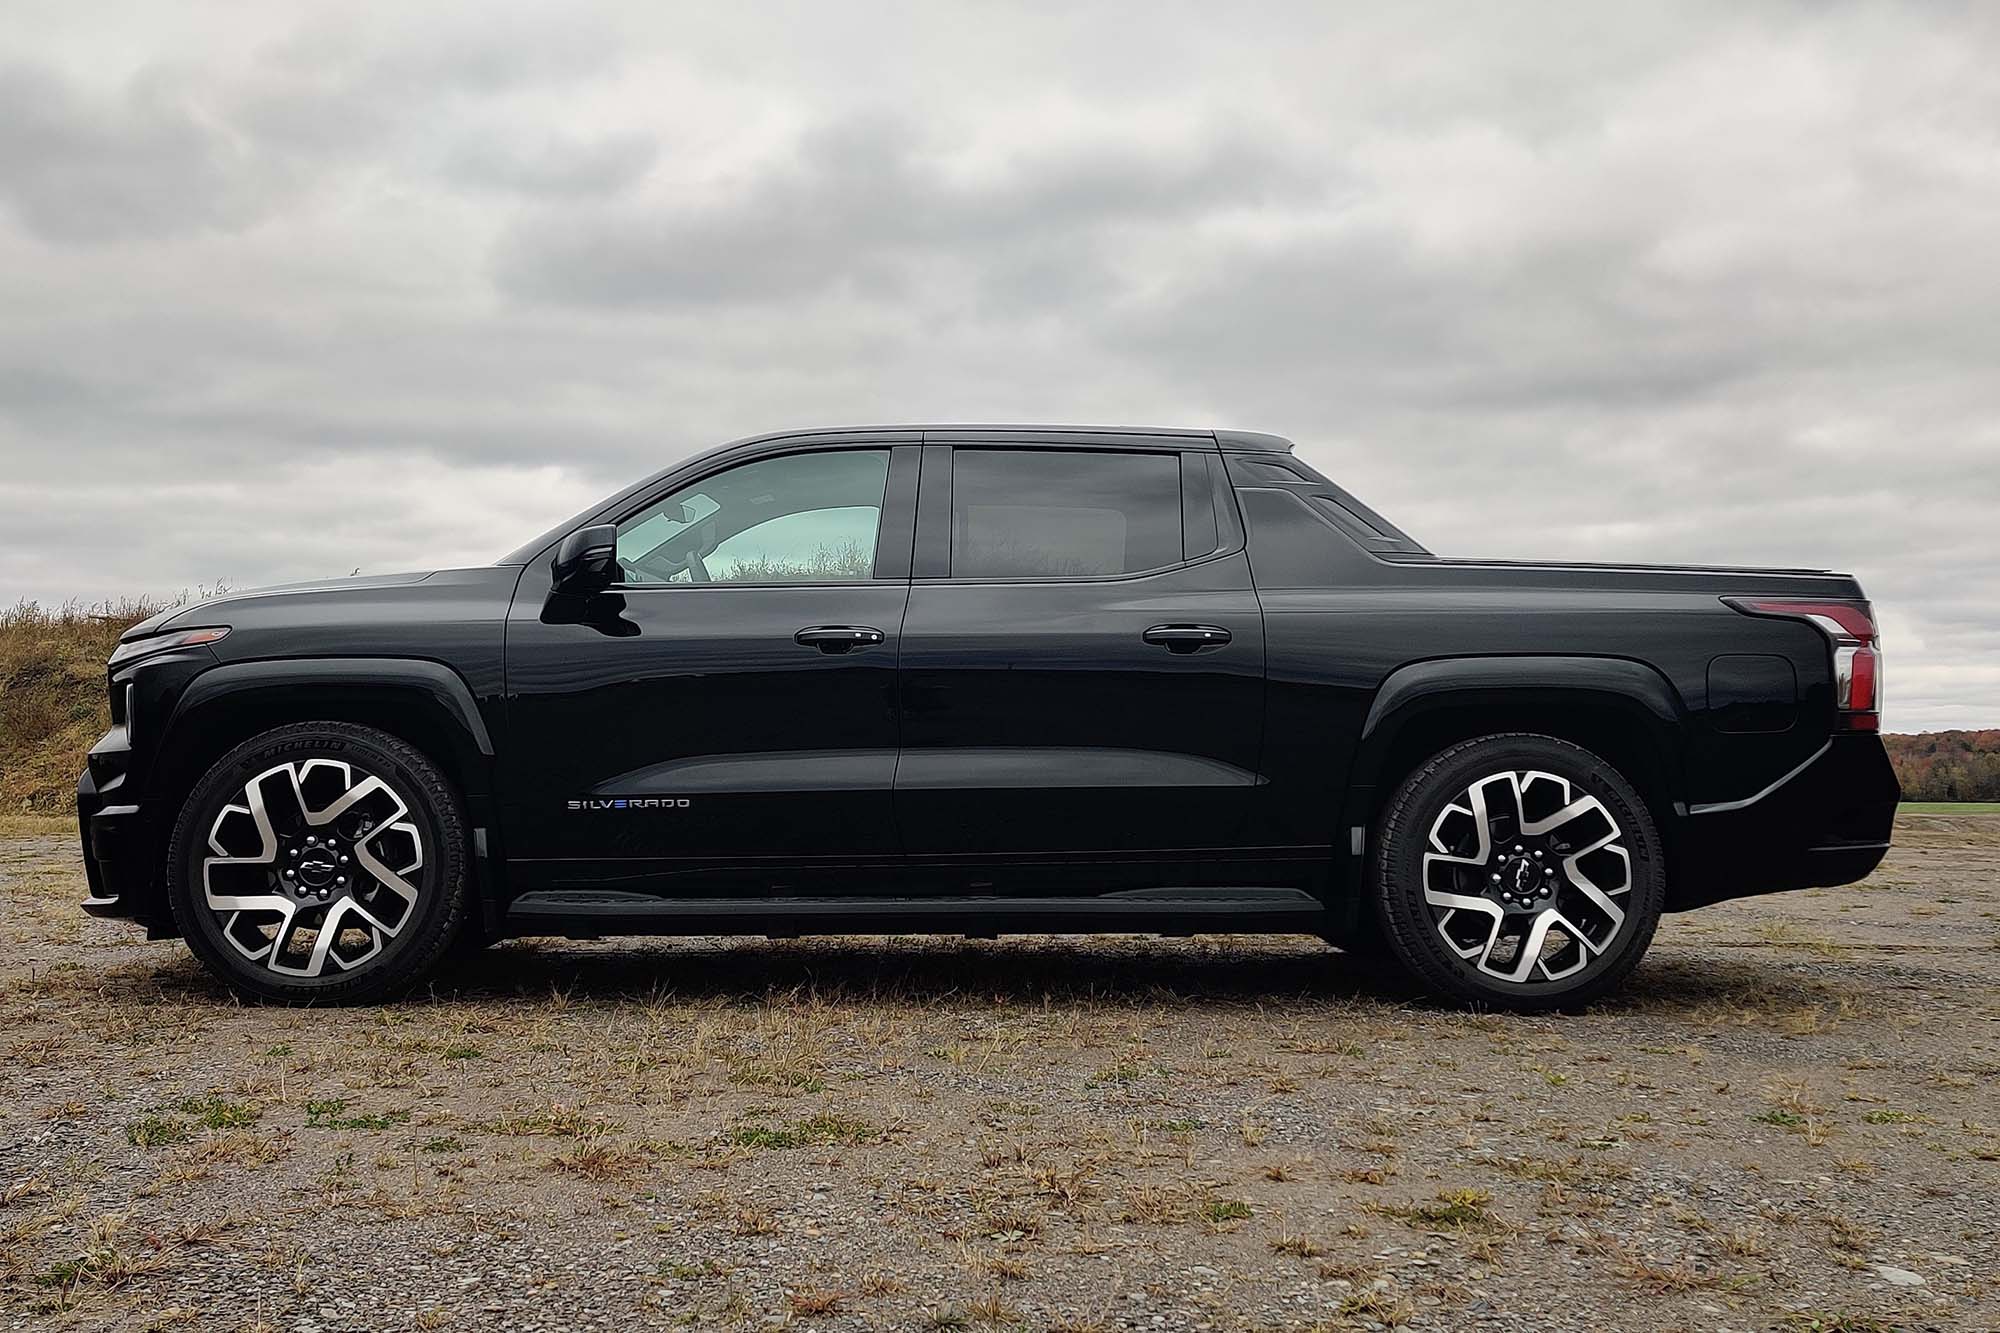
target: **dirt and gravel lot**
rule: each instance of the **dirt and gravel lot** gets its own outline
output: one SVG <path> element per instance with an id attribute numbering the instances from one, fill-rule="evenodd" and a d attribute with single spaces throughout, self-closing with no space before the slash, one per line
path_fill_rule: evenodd
<path id="1" fill-rule="evenodd" d="M 0 1323 L 18 1327 L 349 1329 L 699 1327 L 1293 1330 L 1391 1325 L 1443 1329 L 1995 1329 L 2000 1312 L 2000 816 L 1907 816 L 1892 859 L 1866 884 L 1736 904 L 1670 920 L 1626 995 L 1583 1016 L 1526 1019 L 1435 1010 L 1308 939 L 517 942 L 461 966 L 427 997 L 379 1010 L 305 1011 L 239 1006 L 170 944 L 83 918 L 72 833 L 57 822 L 13 821 L 0 841 Z"/>

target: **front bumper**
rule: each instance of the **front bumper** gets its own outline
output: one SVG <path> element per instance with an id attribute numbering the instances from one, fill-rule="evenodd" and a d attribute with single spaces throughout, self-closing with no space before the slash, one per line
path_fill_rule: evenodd
<path id="1" fill-rule="evenodd" d="M 1889 850 L 1900 788 L 1881 739 L 1872 732 L 1834 735 L 1817 754 L 1772 787 L 1744 801 L 1692 807 L 1683 821 L 1666 908 L 1675 912 L 1729 899 L 1809 887 L 1848 884 L 1871 874 Z"/>
<path id="2" fill-rule="evenodd" d="M 78 780 L 77 799 L 80 837 L 88 894 L 81 905 L 85 912 L 96 917 L 136 919 L 156 933 L 167 928 L 167 918 L 157 882 L 153 835 L 142 806 L 119 801 L 122 779 L 113 779 L 100 788 L 95 772 L 87 768 Z"/>

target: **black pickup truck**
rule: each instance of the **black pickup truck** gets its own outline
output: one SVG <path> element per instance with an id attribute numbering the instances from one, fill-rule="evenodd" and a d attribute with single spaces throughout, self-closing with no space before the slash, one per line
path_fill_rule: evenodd
<path id="1" fill-rule="evenodd" d="M 1440 558 L 1295 457 L 1287 440 L 1245 432 L 947 426 L 831 430 L 748 438 L 658 473 L 484 567 L 263 589 L 166 612 L 129 630 L 108 664 L 112 728 L 92 750 L 77 795 L 93 912 L 179 937 L 241 992 L 300 1003 L 375 1000 L 419 981 L 449 952 L 514 935 L 926 932 L 1299 932 L 1395 959 L 1436 994 L 1525 1010 L 1578 1005 L 1604 993 L 1637 966 L 1663 911 L 1865 876 L 1886 853 L 1898 789 L 1878 734 L 1881 659 L 1871 609 L 1853 577 L 1815 570 L 1522 563 Z"/>

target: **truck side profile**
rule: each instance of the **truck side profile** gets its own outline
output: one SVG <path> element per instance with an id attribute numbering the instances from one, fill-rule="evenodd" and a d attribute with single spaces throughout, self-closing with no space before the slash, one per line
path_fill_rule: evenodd
<path id="1" fill-rule="evenodd" d="M 1289 441 L 1246 432 L 952 426 L 831 430 L 749 438 L 664 470 L 484 567 L 253 590 L 166 612 L 127 631 L 108 667 L 113 726 L 91 751 L 77 794 L 92 911 L 177 937 L 237 990 L 282 1002 L 372 1001 L 413 985 L 450 951 L 514 935 L 1293 931 L 1394 958 L 1436 995 L 1526 1010 L 1579 1005 L 1605 993 L 1637 966 L 1662 912 L 1866 876 L 1886 853 L 1898 790 L 1879 736 L 1880 647 L 1870 607 L 1852 576 L 1809 570 L 1443 560 L 1294 456 Z"/>

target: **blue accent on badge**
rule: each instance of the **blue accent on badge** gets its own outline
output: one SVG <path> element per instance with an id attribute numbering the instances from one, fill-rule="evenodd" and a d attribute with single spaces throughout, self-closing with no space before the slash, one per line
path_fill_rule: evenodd
<path id="1" fill-rule="evenodd" d="M 613 802 L 613 808 L 620 809 L 627 808 L 628 802 L 623 799 L 618 799 Z"/>

